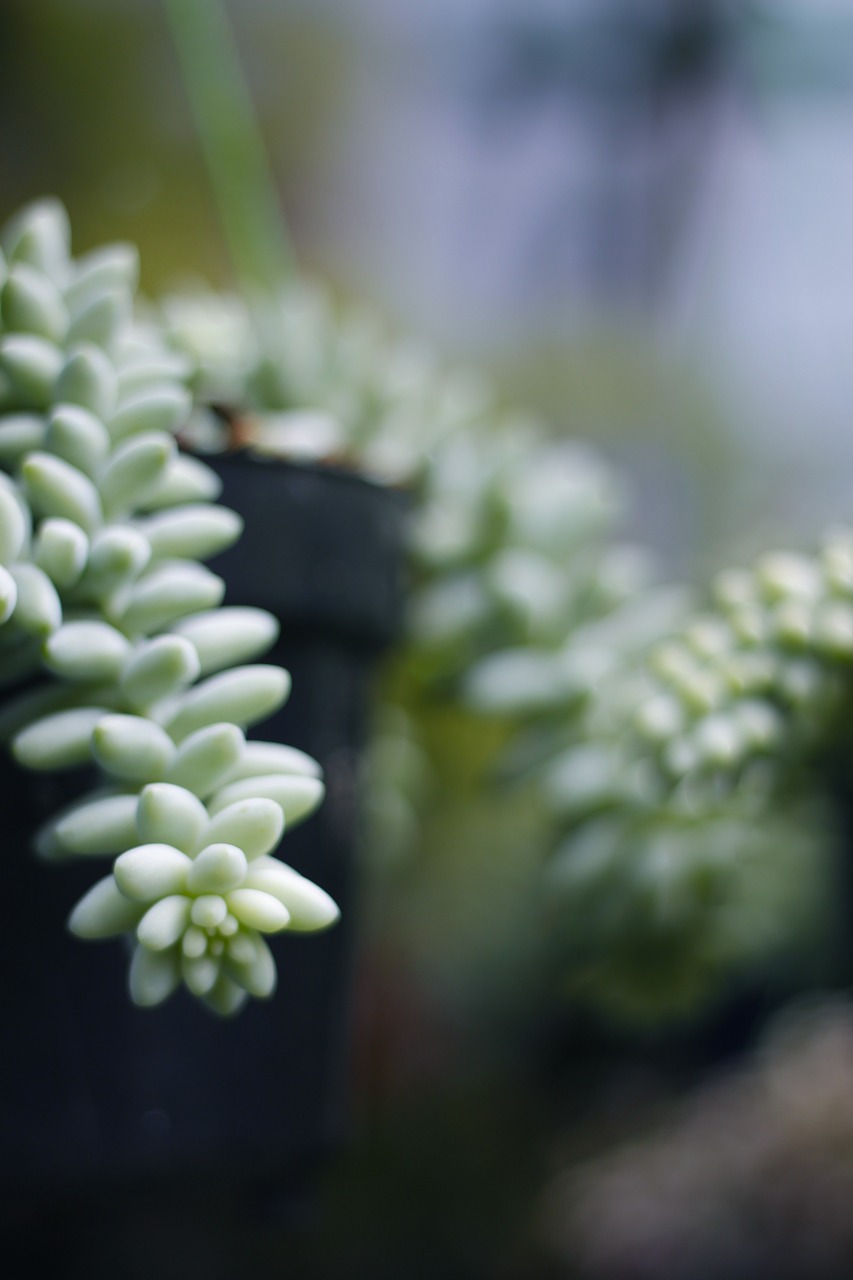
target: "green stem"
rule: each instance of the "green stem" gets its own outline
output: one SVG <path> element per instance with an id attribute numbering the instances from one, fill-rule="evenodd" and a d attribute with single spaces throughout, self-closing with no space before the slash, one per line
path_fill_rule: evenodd
<path id="1" fill-rule="evenodd" d="M 296 272 L 296 264 L 277 196 L 271 169 L 232 32 L 221 0 L 163 0 L 182 68 L 183 77 L 233 263 L 247 295 L 280 290 Z"/>

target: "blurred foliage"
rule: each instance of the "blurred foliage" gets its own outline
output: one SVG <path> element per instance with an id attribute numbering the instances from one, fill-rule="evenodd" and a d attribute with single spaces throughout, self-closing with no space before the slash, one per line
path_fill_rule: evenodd
<path id="1" fill-rule="evenodd" d="M 552 983 L 623 1018 L 687 1017 L 716 997 L 740 970 L 764 971 L 773 956 L 813 951 L 827 913 L 835 835 L 811 762 L 841 742 L 853 640 L 851 548 L 847 534 L 829 541 L 819 558 L 776 555 L 720 577 L 713 611 L 692 615 L 686 592 L 658 586 L 647 554 L 614 540 L 620 488 L 602 458 L 574 443 L 553 440 L 544 424 L 505 410 L 494 390 L 442 369 L 423 347 L 390 333 L 364 310 L 339 309 L 314 285 L 301 284 L 252 306 L 200 294 L 166 300 L 163 312 L 176 347 L 196 363 L 195 392 L 202 406 L 194 437 L 199 448 L 225 449 L 233 436 L 255 452 L 365 468 L 386 482 L 408 478 L 417 493 L 409 546 L 412 593 L 406 648 L 398 659 L 371 764 L 374 866 L 387 880 L 374 926 L 382 937 L 400 919 L 409 952 L 454 1001 L 509 1020 L 525 999 L 540 1007 Z M 205 400 L 239 407 L 204 413 Z"/>
<path id="2" fill-rule="evenodd" d="M 158 3 L 50 0 L 5 0 L 0 13 L 0 168 L 4 177 L 4 213 L 49 190 L 60 196 L 71 212 L 81 251 L 107 239 L 128 239 L 139 245 L 144 265 L 143 285 L 150 291 L 195 274 L 225 282 L 230 271 L 164 15 Z M 231 6 L 242 48 L 252 69 L 256 103 L 286 204 L 292 208 L 314 165 L 318 145 L 346 79 L 339 38 L 309 12 L 289 13 L 283 26 L 277 6 Z M 297 207 L 293 220 L 301 230 Z"/>

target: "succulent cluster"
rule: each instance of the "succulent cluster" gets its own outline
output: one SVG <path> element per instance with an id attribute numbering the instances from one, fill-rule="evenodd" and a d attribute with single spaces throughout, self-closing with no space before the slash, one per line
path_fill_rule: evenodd
<path id="1" fill-rule="evenodd" d="M 846 663 L 853 657 L 852 542 L 842 534 L 830 540 L 820 557 L 766 556 L 753 570 L 721 574 L 711 609 L 697 615 L 687 591 L 658 585 L 647 555 L 614 539 L 620 497 L 609 468 L 589 449 L 553 440 L 542 424 L 506 413 L 473 380 L 440 374 L 418 348 L 389 337 L 364 313 L 339 314 L 322 293 L 300 284 L 276 305 L 255 310 L 207 295 L 166 303 L 167 329 L 175 348 L 192 361 L 198 398 L 240 405 L 244 438 L 259 452 L 353 463 L 386 479 L 407 476 L 420 495 L 409 538 L 413 585 L 405 666 L 416 715 L 385 714 L 385 745 L 374 767 L 374 789 L 388 796 L 372 807 L 390 820 L 382 842 L 411 840 L 415 812 L 395 762 L 417 758 L 417 789 L 424 791 L 424 751 L 417 724 L 418 699 L 442 691 L 512 727 L 505 772 L 529 780 L 550 820 L 555 939 L 574 989 L 622 1011 L 649 1013 L 686 1006 L 712 992 L 732 969 L 808 932 L 825 879 L 828 808 L 802 768 L 839 721 Z M 208 417 L 195 425 L 201 447 L 223 448 L 223 430 Z M 389 748 L 387 725 L 406 724 Z"/>
<path id="2" fill-rule="evenodd" d="M 482 658 L 494 652 L 514 649 L 495 686 L 483 690 L 483 702 L 514 715 L 519 694 L 544 711 L 555 706 L 554 681 L 538 659 L 540 648 L 555 649 L 586 624 L 623 608 L 650 585 L 650 559 L 637 547 L 617 544 L 612 534 L 622 499 L 610 468 L 588 447 L 554 439 L 538 419 L 502 410 L 490 388 L 469 374 L 446 372 L 420 345 L 393 336 L 367 311 L 339 309 L 316 287 L 299 281 L 274 305 L 209 294 L 177 295 L 164 301 L 160 312 L 173 347 L 192 364 L 191 382 L 198 406 L 189 434 L 201 452 L 228 448 L 227 418 L 238 420 L 239 441 L 260 454 L 352 465 L 387 482 L 403 479 L 418 493 L 408 537 L 411 587 L 406 650 L 402 660 L 415 700 L 438 690 L 455 695 Z M 382 712 L 382 749 L 371 752 L 370 807 L 380 826 L 372 843 L 383 848 L 411 846 L 417 829 L 417 792 L 424 793 L 430 758 L 420 738 L 417 714 L 396 705 Z M 227 411 L 223 416 L 203 411 L 206 403 Z M 400 760 L 407 761 L 406 782 L 400 785 Z"/>
<path id="3" fill-rule="evenodd" d="M 428 673 L 465 677 L 480 657 L 515 646 L 521 651 L 558 645 L 580 625 L 615 608 L 649 582 L 650 565 L 637 549 L 614 544 L 611 534 L 620 499 L 611 472 L 592 451 L 570 442 L 554 443 L 537 422 L 497 418 L 489 430 L 475 426 L 434 450 L 424 481 L 423 503 L 414 525 L 412 547 L 419 582 L 411 615 L 411 641 Z M 552 692 L 534 678 L 527 697 L 550 705 Z"/>
<path id="4" fill-rule="evenodd" d="M 160 312 L 172 346 L 191 363 L 191 383 L 198 404 L 232 407 L 240 416 L 240 441 L 261 454 L 348 463 L 385 481 L 403 480 L 418 489 L 419 503 L 412 525 L 411 552 L 416 579 L 410 640 L 420 652 L 434 654 L 439 667 L 467 668 L 475 655 L 509 644 L 561 639 L 578 619 L 612 604 L 646 583 L 650 567 L 638 549 L 607 544 L 620 500 L 612 472 L 593 451 L 576 444 L 554 443 L 544 425 L 533 417 L 501 411 L 490 387 L 472 373 L 444 370 L 421 344 L 392 335 L 369 310 L 340 310 L 320 288 L 300 281 L 275 303 L 246 304 L 235 298 L 203 293 L 176 295 L 165 301 Z M 223 422 L 200 412 L 191 427 L 200 450 L 216 451 L 229 445 Z"/>
<path id="5" fill-rule="evenodd" d="M 184 363 L 132 315 L 137 255 L 127 246 L 113 246 L 72 260 L 67 215 L 57 203 L 43 202 L 25 209 L 2 233 L 0 263 L 0 683 L 7 688 L 0 728 L 18 761 L 32 770 L 55 770 L 91 763 L 99 769 L 103 785 L 43 827 L 37 845 L 44 858 L 119 854 L 113 872 L 74 909 L 69 926 L 82 938 L 134 933 L 138 944 L 131 970 L 131 995 L 139 1004 L 157 1003 L 181 980 L 221 1012 L 232 1012 L 247 994 L 269 995 L 275 970 L 260 934 L 287 928 L 318 928 L 332 922 L 338 912 L 327 895 L 269 856 L 287 823 L 307 815 L 323 798 L 318 766 L 303 753 L 275 744 L 247 742 L 244 731 L 279 708 L 289 693 L 289 674 L 276 667 L 251 662 L 276 639 L 276 620 L 262 610 L 221 608 L 225 583 L 199 562 L 233 544 L 242 529 L 238 515 L 215 504 L 219 479 L 204 463 L 178 452 L 174 438 L 190 411 Z"/>
<path id="6" fill-rule="evenodd" d="M 499 701 L 504 710 L 516 667 L 522 664 L 552 689 L 549 709 L 532 702 L 519 679 L 514 705 L 523 723 L 515 747 L 562 831 L 550 870 L 561 911 L 561 932 L 579 984 L 621 1008 L 691 1003 L 737 962 L 762 954 L 808 929 L 826 884 L 826 848 L 832 838 L 826 796 L 809 783 L 809 767 L 843 735 L 853 652 L 853 536 L 841 532 L 831 535 L 815 558 L 782 553 L 765 556 L 751 569 L 730 570 L 717 577 L 711 610 L 658 616 L 657 637 L 629 614 L 573 633 L 559 650 L 494 655 L 472 672 L 469 685 L 481 704 Z M 640 601 L 647 615 L 654 597 Z"/>
<path id="7" fill-rule="evenodd" d="M 223 406 L 240 411 L 241 440 L 259 453 L 302 460 L 337 461 L 384 482 L 410 481 L 422 474 L 436 442 L 489 415 L 493 401 L 482 379 L 470 373 L 440 374 L 433 353 L 420 343 L 392 335 L 374 313 L 365 307 L 341 310 L 323 289 L 300 279 L 274 300 L 257 298 L 248 303 L 236 297 L 203 292 L 174 295 L 163 302 L 158 317 L 172 345 L 192 365 L 191 384 L 198 404 Z M 201 450 L 225 446 L 220 422 L 200 412 L 190 428 Z"/>

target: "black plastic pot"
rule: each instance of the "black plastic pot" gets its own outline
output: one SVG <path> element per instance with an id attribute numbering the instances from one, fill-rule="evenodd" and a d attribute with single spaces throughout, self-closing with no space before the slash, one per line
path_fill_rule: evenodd
<path id="1" fill-rule="evenodd" d="M 247 529 L 240 543 L 212 566 L 227 579 L 226 603 L 265 606 L 281 619 L 281 639 L 268 659 L 288 667 L 295 681 L 290 701 L 253 736 L 286 742 L 311 752 L 325 768 L 328 795 L 318 814 L 286 836 L 279 855 L 328 890 L 342 907 L 342 921 L 325 935 L 274 939 L 280 986 L 270 1002 L 252 1002 L 235 1020 L 219 1021 L 181 991 L 159 1010 L 137 1011 L 126 997 L 126 962 L 119 943 L 82 944 L 66 934 L 63 922 L 78 895 L 110 866 L 107 861 L 56 867 L 37 865 L 26 844 L 29 832 L 68 797 L 68 779 L 31 777 L 4 762 L 0 782 L 4 819 L 5 894 L 0 946 L 6 1016 L 0 1066 L 2 1174 L 5 1187 L 25 1197 L 53 1187 L 61 1197 L 75 1186 L 113 1187 L 140 1177 L 221 1176 L 244 1183 L 253 1178 L 292 1179 L 340 1136 L 345 1107 L 348 1002 L 355 919 L 354 890 L 358 813 L 358 765 L 375 661 L 396 635 L 401 611 L 401 538 L 405 507 L 403 496 L 335 470 L 259 461 L 238 453 L 213 462 L 224 480 L 223 502 L 244 515 Z"/>

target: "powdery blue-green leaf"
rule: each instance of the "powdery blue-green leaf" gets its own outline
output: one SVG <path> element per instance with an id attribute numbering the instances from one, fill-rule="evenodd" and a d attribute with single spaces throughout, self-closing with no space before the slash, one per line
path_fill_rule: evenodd
<path id="1" fill-rule="evenodd" d="M 126 606 L 120 614 L 121 623 L 130 633 L 147 634 L 165 627 L 187 614 L 212 607 L 220 602 L 224 594 L 223 580 L 205 568 L 190 561 L 168 562 L 154 566 L 130 591 Z"/>
<path id="2" fill-rule="evenodd" d="M 176 693 L 192 683 L 200 673 L 200 665 L 195 647 L 187 640 L 177 636 L 161 636 L 139 645 L 125 667 L 121 679 L 122 688 L 130 703 L 137 708 L 146 708 L 160 700 Z"/>
<path id="3" fill-rule="evenodd" d="M 162 897 L 185 891 L 188 871 L 191 865 L 190 859 L 175 847 L 161 843 L 150 843 L 130 849 L 117 858 L 114 868 L 116 883 L 124 895 L 137 902 L 151 903 Z"/>
<path id="4" fill-rule="evenodd" d="M 172 461 L 162 481 L 155 491 L 148 494 L 144 504 L 144 509 L 152 511 L 184 504 L 216 500 L 221 491 L 221 481 L 212 469 L 196 459 L 185 455 L 178 455 Z"/>
<path id="5" fill-rule="evenodd" d="M 27 524 L 19 501 L 13 491 L 5 486 L 0 486 L 0 563 L 7 566 L 17 559 L 22 552 L 28 533 Z"/>
<path id="6" fill-rule="evenodd" d="M 219 723 L 203 728 L 188 736 L 181 744 L 172 762 L 165 780 L 193 792 L 203 798 L 213 791 L 239 758 L 245 743 L 244 734 L 235 724 Z"/>
<path id="7" fill-rule="evenodd" d="M 25 527 L 25 548 L 32 536 L 33 524 L 33 515 L 31 507 L 19 482 L 0 470 L 0 487 L 18 504 Z"/>
<path id="8" fill-rule="evenodd" d="M 71 621 L 60 625 L 45 642 L 44 655 L 47 665 L 61 677 L 78 681 L 109 682 L 118 678 L 131 652 L 131 645 L 124 635 L 106 622 L 94 621 Z"/>
<path id="9" fill-rule="evenodd" d="M 205 843 L 224 842 L 236 845 L 245 852 L 247 859 L 252 860 L 267 854 L 278 845 L 284 831 L 285 819 L 281 806 L 271 799 L 255 798 L 239 800 L 224 808 L 212 817 L 204 835 Z"/>
<path id="10" fill-rule="evenodd" d="M 50 518 L 40 522 L 33 546 L 33 559 L 57 587 L 67 590 L 78 581 L 86 565 L 89 551 L 89 541 L 83 530 L 73 521 L 60 518 Z"/>
<path id="11" fill-rule="evenodd" d="M 20 263 L 13 266 L 0 296 L 0 317 L 7 332 L 15 332 L 35 335 L 57 344 L 65 339 L 68 327 L 68 313 L 60 290 L 50 278 L 27 263 Z"/>
<path id="12" fill-rule="evenodd" d="M 244 878 L 248 865 L 246 857 L 242 850 L 233 844 L 221 842 L 208 844 L 194 859 L 188 875 L 188 888 L 191 893 L 223 893 L 240 885 Z"/>
<path id="13" fill-rule="evenodd" d="M 144 946 L 154 951 L 162 951 L 173 946 L 178 942 L 189 922 L 191 903 L 190 899 L 181 895 L 171 895 L 161 899 L 146 911 L 137 928 L 137 939 Z"/>
<path id="14" fill-rule="evenodd" d="M 209 805 L 210 815 L 216 815 L 237 801 L 258 797 L 271 799 L 281 807 L 288 827 L 308 817 L 320 804 L 325 793 L 324 785 L 318 778 L 298 775 L 271 774 L 247 778 L 224 786 L 212 798 Z"/>
<path id="15" fill-rule="evenodd" d="M 256 958 L 261 948 L 264 944 L 262 936 L 257 931 L 241 927 L 238 922 L 237 929 L 226 942 L 225 953 L 229 958 L 241 965 L 251 964 Z"/>
<path id="16" fill-rule="evenodd" d="M 32 723 L 15 737 L 12 744 L 13 754 L 20 763 L 33 770 L 59 770 L 85 763 L 90 757 L 90 740 L 93 729 L 106 710 L 102 707 L 79 707 L 46 716 Z"/>
<path id="17" fill-rule="evenodd" d="M 138 837 L 136 822 L 138 796 L 134 793 L 100 796 L 94 799 L 85 799 L 49 822 L 42 828 L 36 840 L 36 848 L 41 857 L 51 858 L 74 855 L 91 856 L 116 855 L 134 845 Z"/>
<path id="18" fill-rule="evenodd" d="M 175 747 L 169 735 L 156 723 L 144 717 L 125 715 L 106 715 L 99 721 L 92 734 L 92 753 L 98 763 L 113 776 L 130 781 L 153 782 L 163 778 L 175 757 Z"/>
<path id="19" fill-rule="evenodd" d="M 205 931 L 193 924 L 189 924 L 183 935 L 181 942 L 181 949 L 184 956 L 191 959 L 197 959 L 205 955 L 210 940 Z"/>
<path id="20" fill-rule="evenodd" d="M 54 408 L 49 416 L 44 441 L 45 448 L 87 475 L 91 479 L 99 473 L 110 451 L 110 438 L 105 426 L 94 414 L 78 405 L 60 404 Z"/>
<path id="21" fill-rule="evenodd" d="M 109 424 L 110 433 L 115 443 L 143 433 L 160 432 L 172 435 L 179 429 L 187 417 L 190 407 L 190 398 L 184 388 L 172 385 L 156 387 L 144 387 L 134 393 L 127 394 L 127 379 L 122 380 L 123 397 Z"/>
<path id="22" fill-rule="evenodd" d="M 68 920 L 68 928 L 77 937 L 88 939 L 99 939 L 113 937 L 134 929 L 140 917 L 140 908 L 120 892 L 112 875 L 97 882 L 76 905 Z"/>
<path id="23" fill-rule="evenodd" d="M 265 857 L 250 865 L 243 887 L 258 889 L 277 898 L 286 908 L 290 916 L 288 928 L 292 931 L 314 931 L 328 928 L 338 920 L 340 915 L 339 908 L 329 894 L 308 879 L 276 859 Z"/>
<path id="24" fill-rule="evenodd" d="M 173 508 L 142 520 L 139 526 L 149 541 L 154 557 L 206 559 L 227 549 L 240 537 L 244 522 L 238 514 L 225 507 L 200 503 Z"/>
<path id="25" fill-rule="evenodd" d="M 112 287 L 95 294 L 76 309 L 68 330 L 68 341 L 74 343 L 91 343 L 97 346 L 111 349 L 119 332 L 129 319 L 132 308 L 132 300 L 126 288 Z"/>
<path id="26" fill-rule="evenodd" d="M 43 409 L 50 405 L 56 380 L 62 365 L 62 354 L 59 348 L 47 339 L 25 334 L 11 334 L 0 338 L 0 369 L 6 376 L 21 407 Z"/>
<path id="27" fill-rule="evenodd" d="M 228 975 L 251 995 L 260 999 L 269 998 L 275 991 L 277 980 L 275 961 L 269 948 L 262 938 L 258 938 L 253 957 L 242 962 L 234 957 L 231 948 L 226 954 L 225 969 Z"/>
<path id="28" fill-rule="evenodd" d="M 17 625 L 32 635 L 40 637 L 47 636 L 61 625 L 62 617 L 62 607 L 60 598 L 52 581 L 36 564 L 22 562 L 11 566 L 9 572 L 14 581 L 16 589 L 15 620 Z"/>
<path id="29" fill-rule="evenodd" d="M 162 480 L 175 454 L 175 444 L 172 437 L 162 432 L 149 432 L 134 437 L 120 444 L 114 451 L 99 480 L 98 487 L 103 508 L 109 517 L 128 512 L 143 504 L 146 497 Z"/>
<path id="30" fill-rule="evenodd" d="M 559 660 L 555 654 L 534 652 L 521 648 L 487 656 L 474 667 L 466 683 L 466 695 L 475 708 L 486 713 L 517 714 L 541 713 L 553 703 L 558 680 Z"/>
<path id="31" fill-rule="evenodd" d="M 205 998 L 205 1003 L 216 1013 L 222 1017 L 230 1017 L 236 1014 L 243 1006 L 248 998 L 248 993 L 225 975 L 221 975 L 216 984 L 211 991 Z"/>
<path id="32" fill-rule="evenodd" d="M 242 925 L 265 933 L 277 932 L 287 927 L 290 919 L 289 912 L 277 898 L 266 892 L 256 889 L 238 888 L 227 894 L 226 899 L 228 909 Z"/>
<path id="33" fill-rule="evenodd" d="M 88 410 L 102 421 L 107 422 L 114 412 L 117 396 L 117 376 L 113 363 L 99 347 L 84 343 L 73 350 L 63 365 L 56 384 L 54 397 L 57 402 L 78 405 Z"/>
<path id="34" fill-rule="evenodd" d="M 71 239 L 70 226 L 67 213 L 61 202 L 52 198 L 42 198 L 27 205 L 4 226 L 2 246 L 10 265 L 25 263 L 53 278 L 62 279 L 67 273 Z"/>
<path id="35" fill-rule="evenodd" d="M 154 783 L 145 787 L 139 798 L 136 820 L 140 837 L 147 843 L 167 843 L 186 853 L 196 853 L 208 827 L 208 813 L 201 801 L 192 793 L 180 787 L 166 783 Z"/>
<path id="36" fill-rule="evenodd" d="M 222 782 L 228 784 L 247 778 L 278 773 L 299 775 L 317 778 L 322 777 L 322 769 L 318 762 L 305 752 L 282 744 L 260 741 L 247 741 L 244 747 L 239 761 Z"/>
<path id="37" fill-rule="evenodd" d="M 179 954 L 176 949 L 164 951 L 153 951 L 139 944 L 134 952 L 129 972 L 129 990 L 132 1001 L 141 1007 L 153 1007 L 163 1002 L 172 994 L 179 984 L 181 975 Z"/>
<path id="38" fill-rule="evenodd" d="M 24 455 L 28 452 L 41 449 L 46 431 L 46 423 L 43 416 L 35 414 L 0 414 L 0 465 L 10 470 L 14 469 Z"/>
<path id="39" fill-rule="evenodd" d="M 197 614 L 175 625 L 173 630 L 193 643 L 198 653 L 203 674 L 209 674 L 234 665 L 244 663 L 265 653 L 279 636 L 279 624 L 273 615 L 264 610 L 248 607 L 227 607 Z"/>
<path id="40" fill-rule="evenodd" d="M 138 430 L 165 430 L 173 433 L 181 427 L 191 407 L 191 395 L 175 383 L 190 377 L 192 370 L 190 362 L 177 354 L 158 348 L 129 347 L 126 343 L 119 347 L 119 407 L 113 421 L 135 399 L 161 393 L 180 393 L 180 403 L 186 408 L 184 413 L 173 412 L 171 419 L 164 417 L 145 420 Z M 123 433 L 117 428 L 115 434 L 116 440 Z"/>
<path id="41" fill-rule="evenodd" d="M 220 976 L 221 966 L 221 961 L 208 953 L 197 957 L 183 955 L 181 963 L 182 973 L 185 984 L 192 993 L 199 997 L 207 996 L 214 988 Z"/>
<path id="42" fill-rule="evenodd" d="M 35 452 L 27 456 L 22 465 L 21 474 L 25 491 L 35 511 L 42 516 L 62 517 L 78 524 L 90 536 L 101 524 L 102 514 L 99 496 L 91 480 L 75 467 L 49 453 Z"/>
<path id="43" fill-rule="evenodd" d="M 193 924 L 204 929 L 216 929 L 224 920 L 229 912 L 224 898 L 217 894 L 207 893 L 195 898 L 191 906 L 191 917 Z"/>
<path id="44" fill-rule="evenodd" d="M 256 665 L 238 668 L 209 678 L 183 696 L 176 710 L 164 725 L 176 740 L 180 741 L 198 729 L 219 721 L 229 721 L 245 727 L 265 718 L 282 705 L 288 696 L 291 684 L 289 674 L 280 668 L 264 665 Z"/>
<path id="45" fill-rule="evenodd" d="M 150 548 L 145 538 L 136 530 L 122 526 L 114 526 L 102 530 L 93 540 L 86 570 L 81 583 L 81 589 L 87 594 L 99 599 L 103 598 L 128 587 L 138 579 L 150 560 Z"/>
<path id="46" fill-rule="evenodd" d="M 69 282 L 65 289 L 65 300 L 72 315 L 77 316 L 88 306 L 91 300 L 114 288 L 119 288 L 130 291 L 136 287 L 139 271 L 138 253 L 134 245 L 122 243 L 117 243 L 94 250 L 80 258 L 74 263 Z"/>

